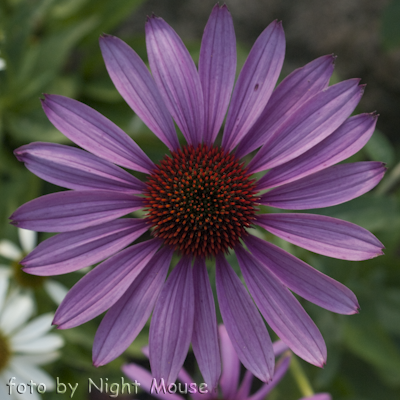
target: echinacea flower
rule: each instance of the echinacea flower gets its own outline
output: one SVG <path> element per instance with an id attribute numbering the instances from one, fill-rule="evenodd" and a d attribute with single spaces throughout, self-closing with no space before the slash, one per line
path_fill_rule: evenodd
<path id="1" fill-rule="evenodd" d="M 120 355 L 138 335 L 153 311 L 149 337 L 149 356 L 153 377 L 172 383 L 177 378 L 191 343 L 205 382 L 212 388 L 216 387 L 221 369 L 214 298 L 205 263 L 206 258 L 215 259 L 217 295 L 222 318 L 239 359 L 252 374 L 266 382 L 272 378 L 274 367 L 272 344 L 263 318 L 295 354 L 320 367 L 326 361 L 326 347 L 320 332 L 291 291 L 324 308 L 342 314 L 356 314 L 358 307 L 356 297 L 349 289 L 274 245 L 249 234 L 246 228 L 257 225 L 295 244 L 320 254 L 347 260 L 363 260 L 382 254 L 382 244 L 368 231 L 351 223 L 319 215 L 296 213 L 258 214 L 258 205 L 294 210 L 333 206 L 353 199 L 372 189 L 382 178 L 386 167 L 380 162 L 362 162 L 335 165 L 358 151 L 372 135 L 377 117 L 374 113 L 350 116 L 360 99 L 364 89 L 356 78 L 328 87 L 334 60 L 332 56 L 321 57 L 294 71 L 275 88 L 284 58 L 285 40 L 281 22 L 274 21 L 263 31 L 253 46 L 233 89 L 236 65 L 236 45 L 232 19 L 226 6 L 215 5 L 205 29 L 201 46 L 198 70 L 180 38 L 163 19 L 153 16 L 146 22 L 146 41 L 151 73 L 135 52 L 120 39 L 107 35 L 100 37 L 100 45 L 108 72 L 117 89 L 133 110 L 171 151 L 156 166 L 128 135 L 98 112 L 75 100 L 55 95 L 46 95 L 42 105 L 48 118 L 62 133 L 85 150 L 51 143 L 32 143 L 16 150 L 15 154 L 33 173 L 50 182 L 72 190 L 46 195 L 21 206 L 11 217 L 15 225 L 31 230 L 61 233 L 43 242 L 22 261 L 25 272 L 37 275 L 64 274 L 102 261 L 72 288 L 56 312 L 54 323 L 62 330 L 80 325 L 107 310 L 94 339 L 93 360 L 96 366 L 103 365 Z M 249 292 L 226 260 L 225 253 L 235 251 Z M 148 212 L 144 218 L 119 218 L 143 207 Z M 155 238 L 127 247 L 148 230 Z M 182 256 L 166 280 L 173 252 Z M 120 166 L 147 174 L 143 183 Z M 227 112 L 221 147 L 214 143 Z M 187 143 L 179 145 L 173 120 L 180 129 Z M 261 147 L 247 166 L 241 158 Z M 270 170 L 257 182 L 252 179 L 251 173 Z"/>
<path id="2" fill-rule="evenodd" d="M 37 240 L 37 234 L 36 232 L 19 228 L 18 231 L 19 240 L 22 248 L 20 248 L 7 239 L 0 240 L 0 256 L 1 256 L 11 261 L 11 266 L 4 265 L 0 265 L 0 269 L 14 280 L 20 288 L 30 293 L 37 288 L 43 287 L 51 299 L 58 305 L 59 305 L 64 298 L 68 290 L 66 287 L 57 281 L 40 276 L 33 276 L 25 273 L 21 268 L 20 261 L 35 248 Z"/>
<path id="3" fill-rule="evenodd" d="M 41 399 L 39 393 L 54 390 L 55 386 L 54 379 L 38 367 L 49 363 L 57 359 L 59 355 L 57 351 L 63 344 L 63 340 L 59 334 L 47 333 L 51 328 L 52 314 L 44 314 L 28 322 L 33 312 L 34 304 L 30 295 L 22 294 L 18 291 L 8 292 L 9 281 L 4 271 L 0 271 L 0 399 L 23 399 L 28 398 L 34 400 Z M 41 385 L 38 392 L 38 385 Z"/>
<path id="4" fill-rule="evenodd" d="M 261 400 L 268 399 L 268 395 L 277 385 L 286 373 L 291 360 L 291 356 L 290 352 L 286 352 L 278 361 L 275 370 L 274 376 L 270 382 L 262 385 L 255 393 L 251 393 L 251 389 L 254 377 L 251 372 L 247 371 L 244 376 L 242 382 L 239 382 L 240 374 L 240 362 L 224 325 L 219 325 L 219 335 L 222 360 L 222 372 L 217 390 L 210 390 L 206 384 L 197 384 L 186 370 L 182 368 L 178 376 L 179 383 L 175 384 L 167 385 L 162 381 L 156 381 L 146 369 L 134 363 L 123 365 L 122 370 L 132 381 L 140 383 L 140 388 L 156 398 L 160 398 L 166 400 L 174 400 L 185 399 L 178 394 L 189 394 L 189 398 L 196 400 Z M 288 349 L 280 340 L 273 344 L 275 358 L 280 355 Z M 300 399 L 301 400 L 331 400 L 331 396 L 325 392 Z M 148 358 L 148 349 L 144 348 L 144 353 Z"/>

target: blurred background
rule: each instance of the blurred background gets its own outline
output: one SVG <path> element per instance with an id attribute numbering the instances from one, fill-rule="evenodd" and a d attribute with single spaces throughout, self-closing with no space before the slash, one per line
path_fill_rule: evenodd
<path id="1" fill-rule="evenodd" d="M 322 332 L 328 346 L 328 362 L 323 370 L 299 361 L 316 392 L 330 392 L 335 400 L 400 399 L 400 165 L 400 0 L 226 0 L 235 24 L 238 50 L 238 72 L 258 34 L 274 19 L 282 20 L 287 42 L 286 58 L 280 80 L 295 69 L 322 55 L 333 53 L 338 56 L 332 83 L 359 76 L 368 87 L 355 113 L 378 111 L 380 115 L 375 133 L 364 149 L 349 161 L 374 160 L 386 162 L 388 170 L 380 185 L 371 192 L 346 204 L 314 211 L 359 224 L 374 233 L 385 245 L 385 256 L 362 262 L 347 262 L 316 255 L 269 236 L 267 238 L 352 289 L 357 296 L 361 307 L 360 314 L 353 316 L 336 315 L 306 302 L 302 303 Z M 44 116 L 39 99 L 42 93 L 60 94 L 82 101 L 105 115 L 128 133 L 155 162 L 162 158 L 167 150 L 124 102 L 109 78 L 100 53 L 98 38 L 103 32 L 120 36 L 147 62 L 144 33 L 145 17 L 153 12 L 166 20 L 179 33 L 196 62 L 198 58 L 202 33 L 215 0 L 1 0 L 0 5 L 0 163 L 1 190 L 0 203 L 0 239 L 7 239 L 18 244 L 17 229 L 8 223 L 8 217 L 18 206 L 38 196 L 61 190 L 30 173 L 13 155 L 13 150 L 21 145 L 35 141 L 71 144 Z M 60 332 L 66 341 L 59 360 L 44 369 L 64 383 L 80 384 L 73 398 L 79 400 L 107 399 L 109 394 L 87 393 L 88 377 L 98 384 L 101 377 L 115 383 L 121 380 L 121 364 L 131 360 L 148 366 L 139 349 L 147 343 L 148 326 L 125 354 L 108 365 L 97 369 L 91 364 L 91 349 L 95 332 L 101 319 L 97 318 L 77 328 Z M 302 396 L 293 377 L 290 372 L 267 399 L 272 400 L 294 400 Z M 34 291 L 37 306 L 36 315 L 56 310 L 56 305 L 38 284 Z M 78 272 L 54 278 L 70 288 L 82 275 Z M 201 379 L 189 354 L 186 365 L 200 383 Z M 67 394 L 45 393 L 43 399 L 71 398 Z M 13 285 L 29 285 L 29 280 L 14 280 Z M 39 233 L 39 242 L 51 235 Z M 0 263 L 7 266 L 8 260 L 0 258 Z M 135 398 L 147 398 L 144 393 Z"/>

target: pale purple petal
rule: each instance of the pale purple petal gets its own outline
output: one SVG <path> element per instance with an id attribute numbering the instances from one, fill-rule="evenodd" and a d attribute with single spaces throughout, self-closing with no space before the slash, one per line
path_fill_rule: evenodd
<path id="1" fill-rule="evenodd" d="M 349 222 L 334 218 L 320 215 L 289 213 L 287 214 L 272 214 L 258 215 L 255 223 L 277 236 L 296 245 L 307 249 L 316 253 L 339 259 L 359 261 L 369 259 L 383 254 L 382 250 L 383 246 L 381 242 L 372 234 L 367 230 L 359 226 Z"/>
<path id="2" fill-rule="evenodd" d="M 377 119 L 377 115 L 373 114 L 361 114 L 348 118 L 338 129 L 325 139 L 315 146 L 300 156 L 267 172 L 257 183 L 257 189 L 262 190 L 294 181 L 314 173 L 338 163 L 353 155 L 357 152 L 367 143 L 374 131 Z"/>
<path id="3" fill-rule="evenodd" d="M 167 107 L 188 143 L 195 146 L 201 142 L 204 134 L 204 106 L 202 89 L 198 73 L 195 65 L 189 53 L 181 40 L 174 30 L 161 18 L 153 16 L 146 21 L 146 42 L 149 61 L 151 70 L 158 88 L 164 100 Z"/>
<path id="4" fill-rule="evenodd" d="M 166 278 L 173 252 L 170 248 L 164 247 L 152 258 L 147 266 L 139 275 L 125 292 L 123 296 L 112 306 L 103 319 L 96 333 L 93 346 L 93 364 L 97 367 L 106 364 L 122 354 L 135 339 L 144 326 L 149 317 Z"/>
<path id="5" fill-rule="evenodd" d="M 160 246 L 160 242 L 157 238 L 137 244 L 126 249 L 115 255 L 97 266 L 87 274 L 76 284 L 71 289 L 57 310 L 54 319 L 53 324 L 58 325 L 58 329 L 68 329 L 79 325 L 92 319 L 108 309 L 123 295 L 130 285 L 152 258 Z"/>
<path id="6" fill-rule="evenodd" d="M 85 151 L 73 147 L 50 143 L 35 142 L 21 147 L 14 151 L 18 160 L 25 163 L 26 168 L 39 177 L 49 182 L 69 189 L 82 190 L 110 190 L 131 193 L 142 193 L 145 187 L 144 183 L 124 170 L 111 163 Z"/>
<path id="7" fill-rule="evenodd" d="M 232 91 L 235 78 L 236 66 L 236 42 L 232 18 L 225 4 L 220 7 L 217 3 L 214 7 L 204 31 L 200 52 L 199 65 L 199 74 L 204 96 L 205 110 L 205 121 L 204 142 L 209 145 L 213 143 L 220 129 L 228 107 Z"/>
<path id="8" fill-rule="evenodd" d="M 319 306 L 331 311 L 341 314 L 356 314 L 359 307 L 356 297 L 352 291 L 340 283 L 325 275 L 299 259 L 270 243 L 250 235 L 243 239 L 249 250 L 253 255 L 260 262 L 276 275 L 279 280 L 291 290 L 307 300 Z"/>
<path id="9" fill-rule="evenodd" d="M 263 320 L 244 286 L 227 262 L 222 254 L 216 257 L 216 284 L 219 304 L 222 317 L 226 328 L 235 350 L 242 364 L 251 372 L 262 381 L 268 381 L 273 377 L 274 357 L 271 340 Z"/>
<path id="10" fill-rule="evenodd" d="M 109 74 L 115 86 L 121 95 L 133 110 L 159 139 L 171 150 L 177 150 L 179 145 L 172 118 L 163 101 L 152 77 L 144 62 L 131 47 L 117 37 L 103 34 L 100 38 L 100 46 L 105 63 Z"/>
<path id="11" fill-rule="evenodd" d="M 105 191 L 99 190 L 93 190 L 91 191 L 66 191 L 45 195 L 26 203 L 17 209 L 11 216 L 12 224 L 18 227 L 37 231 L 48 232 L 67 232 L 101 224 L 122 216 L 144 207 L 142 199 L 132 195 L 120 192 Z"/>
<path id="12" fill-rule="evenodd" d="M 163 386 L 160 381 L 156 381 L 150 373 L 149 371 L 138 365 L 131 363 L 133 364 L 126 364 L 122 366 L 122 370 L 132 381 L 140 384 L 140 388 L 149 393 L 155 398 L 159 398 L 165 400 L 185 400 L 182 396 L 168 392 L 168 387 L 165 382 Z"/>
<path id="13" fill-rule="evenodd" d="M 274 21 L 263 31 L 256 41 L 251 50 L 239 76 L 234 89 L 224 131 L 222 145 L 227 150 L 231 152 L 255 122 L 262 112 L 266 105 L 272 93 L 280 73 L 284 59 L 285 49 L 285 40 L 284 33 L 281 22 Z"/>
<path id="14" fill-rule="evenodd" d="M 236 395 L 235 400 L 241 400 L 248 399 L 253 381 L 254 376 L 253 375 L 250 371 L 246 370 L 245 374 L 241 382 L 241 384 L 237 391 Z"/>
<path id="15" fill-rule="evenodd" d="M 275 356 L 276 357 L 283 353 L 284 351 L 289 350 L 288 346 L 281 340 L 276 340 L 278 341 L 273 342 L 273 348 Z"/>
<path id="16" fill-rule="evenodd" d="M 236 393 L 239 381 L 240 373 L 240 362 L 232 343 L 231 339 L 230 339 L 225 326 L 221 323 L 218 328 L 219 336 L 220 340 L 220 344 L 222 363 L 222 373 L 219 384 L 224 398 L 228 399 L 232 399 Z"/>
<path id="17" fill-rule="evenodd" d="M 196 258 L 193 267 L 193 274 L 195 305 L 195 316 L 193 328 L 192 345 L 194 353 L 205 382 L 208 386 L 210 390 L 216 389 L 221 372 L 221 363 L 218 339 L 217 324 L 214 299 L 205 262 L 204 258 Z"/>
<path id="18" fill-rule="evenodd" d="M 148 173 L 154 168 L 154 164 L 148 157 L 130 137 L 117 126 L 101 114 L 83 103 L 77 101 L 63 96 L 55 95 L 45 95 L 45 99 L 42 102 L 43 109 L 52 124 L 67 137 L 82 148 L 100 157 L 118 165 L 138 171 Z"/>
<path id="19" fill-rule="evenodd" d="M 74 271 L 94 264 L 103 260 L 116 253 L 125 247 L 130 244 L 147 231 L 149 227 L 145 221 L 140 219 L 124 218 L 76 231 L 61 233 L 46 240 L 41 243 L 26 257 L 20 262 L 24 267 L 24 271 L 31 274 L 45 276 L 62 274 Z"/>
<path id="20" fill-rule="evenodd" d="M 364 86 L 359 86 L 359 79 L 351 79 L 329 87 L 316 94 L 294 112 L 266 142 L 249 164 L 249 172 L 253 173 L 275 167 L 287 162 L 299 156 L 317 144 L 328 136 L 338 128 L 350 115 L 360 100 L 364 90 Z"/>
<path id="21" fill-rule="evenodd" d="M 158 298 L 153 314 L 150 326 L 149 339 L 149 345 L 150 363 L 153 376 L 158 380 L 164 377 L 166 384 L 174 383 L 186 357 L 192 336 L 194 316 L 194 297 L 193 278 L 191 264 L 191 258 L 184 256 L 170 274 Z"/>
<path id="22" fill-rule="evenodd" d="M 207 385 L 207 393 L 200 393 L 199 388 L 195 388 L 197 385 L 194 380 L 190 375 L 185 369 L 186 368 L 181 368 L 178 375 L 178 381 L 188 385 L 188 391 L 190 390 L 194 393 L 190 393 L 190 399 L 193 400 L 213 400 L 213 398 L 212 393 L 216 393 L 217 391 L 212 392 L 210 388 Z M 185 389 L 185 385 L 182 385 L 182 388 Z M 179 389 L 179 382 L 177 382 L 178 387 Z M 196 385 L 194 388 L 193 385 L 194 384 Z M 191 385 L 192 387 L 189 386 Z"/>
<path id="23" fill-rule="evenodd" d="M 243 249 L 241 245 L 238 245 L 235 250 L 246 284 L 258 308 L 269 325 L 279 337 L 283 341 L 288 345 L 295 354 L 312 364 L 321 367 L 325 364 L 327 355 L 326 345 L 320 332 L 298 301 L 275 275 L 265 267 L 258 262 L 254 257 Z"/>
<path id="24" fill-rule="evenodd" d="M 291 183 L 286 184 L 270 191 L 261 196 L 259 202 L 264 205 L 284 209 L 299 210 L 328 207 L 346 202 L 360 196 L 373 188 L 379 183 L 383 176 L 386 169 L 383 163 L 377 162 L 359 162 L 354 163 L 335 165 Z"/>
<path id="25" fill-rule="evenodd" d="M 291 359 L 291 354 L 282 358 L 278 363 L 275 370 L 274 376 L 271 382 L 262 386 L 258 391 L 248 398 L 248 400 L 263 400 L 281 380 L 285 375 L 289 367 Z"/>
<path id="26" fill-rule="evenodd" d="M 241 141 L 236 152 L 238 158 L 242 157 L 264 144 L 269 137 L 305 102 L 310 98 L 323 89 L 328 86 L 334 67 L 335 56 L 330 55 L 320 57 L 304 66 L 294 71 L 283 80 L 273 92 L 270 99 L 262 113 L 250 130 Z"/>

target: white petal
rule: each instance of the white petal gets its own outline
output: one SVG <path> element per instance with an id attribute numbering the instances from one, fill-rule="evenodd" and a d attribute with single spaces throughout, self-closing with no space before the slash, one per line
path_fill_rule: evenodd
<path id="1" fill-rule="evenodd" d="M 6 302 L 2 313 L 0 317 L 0 328 L 6 335 L 10 333 L 14 330 L 19 327 L 27 321 L 32 314 L 34 309 L 34 303 L 32 299 L 29 295 L 14 295 Z"/>
<path id="2" fill-rule="evenodd" d="M 12 346 L 14 352 L 34 353 L 49 352 L 58 349 L 63 346 L 64 342 L 63 338 L 59 335 L 55 334 L 49 334 L 47 335 L 32 341 L 28 343 L 21 343 Z"/>
<path id="3" fill-rule="evenodd" d="M 31 364 L 23 363 L 19 362 L 18 360 L 14 358 L 11 363 L 11 368 L 14 370 L 24 378 L 25 378 L 25 382 L 30 382 L 30 379 L 37 384 L 42 383 L 46 385 L 46 391 L 54 390 L 55 387 L 54 380 L 51 376 L 44 371 Z"/>
<path id="4" fill-rule="evenodd" d="M 62 302 L 68 291 L 68 289 L 63 285 L 57 281 L 53 280 L 49 279 L 51 280 L 46 280 L 44 283 L 44 287 L 47 292 L 53 301 L 58 305 Z"/>
<path id="5" fill-rule="evenodd" d="M 1 264 L 0 265 L 0 279 L 8 279 L 11 274 L 11 267 L 9 265 Z"/>
<path id="6" fill-rule="evenodd" d="M 15 393 L 15 398 L 18 400 L 42 400 L 42 398 L 37 392 L 35 389 L 35 387 L 32 388 L 32 395 L 30 392 L 30 387 L 27 387 L 25 394 L 23 394 Z M 23 383 L 25 383 L 24 381 Z"/>
<path id="7" fill-rule="evenodd" d="M 19 228 L 18 231 L 19 238 L 22 248 L 24 252 L 28 253 L 32 251 L 36 245 L 37 239 L 37 233 L 34 231 L 29 230 L 21 228 Z"/>
<path id="8" fill-rule="evenodd" d="M 48 364 L 54 361 L 60 357 L 60 353 L 57 351 L 55 351 L 51 352 L 39 354 L 16 355 L 12 358 L 19 362 L 24 363 L 28 363 L 34 365 L 43 365 Z"/>
<path id="9" fill-rule="evenodd" d="M 8 393 L 8 388 L 6 385 L 6 383 L 8 383 L 7 377 L 3 374 L 0 374 L 0 398 L 3 399 L 3 398 L 6 399 L 10 397 Z"/>
<path id="10" fill-rule="evenodd" d="M 14 369 L 8 369 L 3 372 L 1 379 L 5 382 L 4 386 L 7 391 L 7 397 L 4 399 L 17 400 L 42 400 L 38 393 L 34 390 L 35 387 L 32 388 L 32 394 L 30 394 L 30 390 L 29 386 L 26 386 L 26 390 L 25 394 L 20 394 L 15 390 L 19 383 L 24 383 L 25 385 L 30 382 L 30 378 L 28 381 L 22 376 Z M 15 383 L 15 386 L 12 386 L 12 395 L 10 396 L 8 392 L 9 388 L 5 386 L 9 382 L 12 377 L 16 378 L 12 381 Z M 3 399 L 3 397 L 0 398 Z"/>
<path id="11" fill-rule="evenodd" d="M 0 255 L 6 258 L 14 261 L 19 260 L 21 259 L 23 255 L 21 251 L 15 244 L 10 241 L 5 239 L 0 241 Z"/>
<path id="12" fill-rule="evenodd" d="M 12 345 L 20 344 L 32 341 L 34 339 L 38 338 L 48 332 L 52 327 L 52 321 L 54 317 L 54 313 L 48 313 L 42 315 L 30 322 L 26 325 L 14 335 L 11 337 L 11 341 Z"/>
<path id="13" fill-rule="evenodd" d="M 4 302 L 8 287 L 8 282 L 9 284 L 8 277 L 5 276 L 5 272 L 3 275 L 3 269 L 1 269 L 0 272 L 0 314 L 3 307 Z"/>

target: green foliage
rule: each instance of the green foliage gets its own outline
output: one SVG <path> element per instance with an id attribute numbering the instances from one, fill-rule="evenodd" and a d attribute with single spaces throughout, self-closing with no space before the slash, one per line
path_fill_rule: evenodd
<path id="1" fill-rule="evenodd" d="M 400 17 L 400 0 L 392 0 L 386 7 L 382 15 L 381 28 L 381 35 L 383 44 L 385 48 L 389 50 L 396 47 L 400 46 L 400 23 L 399 25 Z"/>

